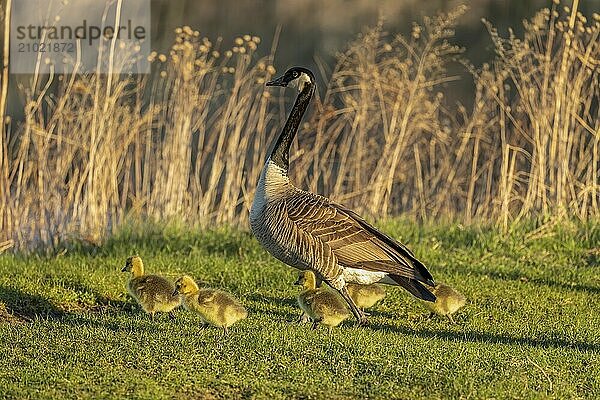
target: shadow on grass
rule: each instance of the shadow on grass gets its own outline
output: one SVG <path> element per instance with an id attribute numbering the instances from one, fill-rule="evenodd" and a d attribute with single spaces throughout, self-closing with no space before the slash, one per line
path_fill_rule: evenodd
<path id="1" fill-rule="evenodd" d="M 524 337 L 515 337 L 493 333 L 486 333 L 469 331 L 465 332 L 459 332 L 439 330 L 420 330 L 416 331 L 400 327 L 382 324 L 374 324 L 368 327 L 374 330 L 394 331 L 401 334 L 426 338 L 444 339 L 459 342 L 465 342 L 495 344 L 519 345 L 540 348 L 567 348 L 581 351 L 600 352 L 600 345 L 563 339 L 540 339 Z"/>
<path id="2" fill-rule="evenodd" d="M 251 233 L 228 228 L 201 231 L 187 228 L 177 229 L 157 225 L 155 226 L 143 226 L 133 230 L 120 232 L 109 238 L 101 247 L 89 246 L 84 245 L 76 248 L 80 252 L 95 254 L 114 254 L 123 253 L 132 254 L 136 253 L 149 254 L 164 251 L 174 254 L 188 255 L 198 253 L 212 255 L 218 255 L 224 258 L 239 258 L 247 252 L 248 248 L 252 247 L 253 240 Z"/>
<path id="3" fill-rule="evenodd" d="M 298 306 L 295 298 L 282 297 L 278 297 L 267 295 L 260 294 L 254 293 L 245 297 L 245 299 L 255 302 L 277 304 L 275 305 L 283 307 L 287 306 L 297 308 Z"/>
<path id="4" fill-rule="evenodd" d="M 158 323 L 162 321 L 169 321 L 169 317 L 167 315 L 161 316 L 157 315 L 154 321 L 140 310 L 140 320 L 136 320 L 134 325 L 123 321 L 113 320 L 108 320 L 104 318 L 99 318 L 82 315 L 73 315 L 72 317 L 64 319 L 60 322 L 76 328 L 85 326 L 88 327 L 104 329 L 117 333 L 122 332 L 130 334 L 134 328 L 136 333 L 142 332 L 145 334 L 157 334 L 163 331 L 163 328 Z"/>
<path id="5" fill-rule="evenodd" d="M 516 281 L 525 279 L 525 283 L 529 283 L 540 286 L 547 286 L 567 290 L 588 292 L 594 294 L 600 294 L 600 287 L 578 284 L 569 284 L 556 281 L 551 279 L 541 278 L 529 278 L 524 274 L 520 274 L 513 272 L 509 273 L 489 272 L 486 275 L 498 280 L 514 280 Z"/>
<path id="6" fill-rule="evenodd" d="M 561 289 L 575 291 L 581 291 L 596 294 L 600 294 L 600 287 L 578 284 L 570 284 L 546 278 L 529 277 L 526 273 L 522 273 L 515 271 L 506 272 L 492 271 L 481 271 L 476 269 L 464 268 L 459 269 L 466 274 L 478 276 L 487 276 L 495 280 L 510 281 L 518 281 L 539 286 L 546 286 Z"/>
<path id="7" fill-rule="evenodd" d="M 47 299 L 39 295 L 28 293 L 16 288 L 0 285 L 0 302 L 4 304 L 8 313 L 28 321 L 31 321 L 39 318 L 60 319 L 65 316 L 65 312 L 57 307 Z"/>
<path id="8" fill-rule="evenodd" d="M 257 314 L 274 315 L 280 317 L 289 322 L 296 322 L 300 316 L 300 311 L 294 298 L 283 298 L 255 293 L 245 297 L 245 301 L 253 303 L 251 304 L 246 303 L 245 305 L 250 314 Z M 260 305 L 265 303 L 274 305 L 278 308 L 273 310 L 270 306 L 267 312 L 264 307 Z M 280 309 L 290 307 L 295 308 L 296 312 L 287 311 Z"/>
<path id="9" fill-rule="evenodd" d="M 68 279 L 61 279 L 61 283 L 67 288 L 79 293 L 86 293 L 91 295 L 94 299 L 94 304 L 90 306 L 81 306 L 84 310 L 93 312 L 104 311 L 112 309 L 116 310 L 120 312 L 135 313 L 137 309 L 134 303 L 125 300 L 115 299 L 111 298 L 82 282 Z"/>

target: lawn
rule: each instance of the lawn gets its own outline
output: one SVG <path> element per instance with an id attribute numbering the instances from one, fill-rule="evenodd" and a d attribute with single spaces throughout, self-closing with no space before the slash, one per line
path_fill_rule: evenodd
<path id="1" fill-rule="evenodd" d="M 456 325 L 442 318 L 429 318 L 429 313 L 403 290 L 391 287 L 386 298 L 372 309 L 369 327 L 357 327 L 352 319 L 330 333 L 324 328 L 313 330 L 297 322 L 300 312 L 295 303 L 295 271 L 270 257 L 248 233 L 232 230 L 191 232 L 175 228 L 153 229 L 142 235 L 124 231 L 99 248 L 75 246 L 51 256 L 0 255 L 0 398 L 316 398 L 598 398 L 600 392 L 600 229 L 598 224 L 571 224 L 535 232 L 531 226 L 523 226 L 505 235 L 493 229 L 452 225 L 416 227 L 405 221 L 389 221 L 378 226 L 408 244 L 439 281 L 449 283 L 468 296 L 467 306 L 455 315 Z M 148 272 L 161 274 L 173 279 L 185 273 L 236 295 L 249 310 L 249 318 L 232 327 L 227 337 L 217 328 L 202 328 L 197 317 L 180 308 L 174 321 L 162 314 L 153 322 L 129 299 L 124 287 L 129 275 L 120 272 L 126 257 L 136 252 L 143 257 Z"/>

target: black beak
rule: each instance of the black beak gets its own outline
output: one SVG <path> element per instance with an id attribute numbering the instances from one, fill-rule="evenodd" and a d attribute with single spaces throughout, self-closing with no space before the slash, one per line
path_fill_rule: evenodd
<path id="1" fill-rule="evenodd" d="M 128 271 L 127 266 L 124 266 L 121 270 L 121 272 L 127 272 Z"/>
<path id="2" fill-rule="evenodd" d="M 285 87 L 287 86 L 287 82 L 284 79 L 284 75 L 266 83 L 266 86 L 278 86 Z"/>
<path id="3" fill-rule="evenodd" d="M 179 295 L 179 289 L 175 288 L 175 289 L 172 294 L 172 296 L 176 296 Z"/>
<path id="4" fill-rule="evenodd" d="M 299 277 L 295 283 L 293 284 L 296 285 L 300 285 L 304 284 L 302 282 L 302 277 Z"/>

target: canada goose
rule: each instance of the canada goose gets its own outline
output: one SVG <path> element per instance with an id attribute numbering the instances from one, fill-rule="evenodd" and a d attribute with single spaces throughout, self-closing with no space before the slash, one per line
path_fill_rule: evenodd
<path id="1" fill-rule="evenodd" d="M 313 330 L 317 327 L 319 322 L 320 323 L 331 328 L 338 325 L 350 316 L 347 306 L 337 293 L 328 290 L 324 288 L 316 288 L 316 277 L 312 271 L 308 270 L 299 273 L 299 277 L 296 283 L 298 285 L 302 285 L 304 289 L 297 297 L 298 304 L 302 310 L 313 322 Z"/>
<path id="2" fill-rule="evenodd" d="M 445 284 L 441 283 L 430 289 L 432 293 L 436 296 L 436 302 L 423 302 L 424 305 L 434 313 L 439 315 L 446 316 L 453 324 L 454 322 L 452 315 L 466 304 L 466 297 L 453 288 Z"/>
<path id="3" fill-rule="evenodd" d="M 375 284 L 369 285 L 362 285 L 349 283 L 346 285 L 349 294 L 356 306 L 364 310 L 373 306 L 379 301 L 384 298 L 386 294 L 384 288 L 380 285 Z"/>
<path id="4" fill-rule="evenodd" d="M 144 266 L 142 260 L 139 256 L 131 256 L 127 258 L 125 266 L 120 270 L 123 272 L 131 272 L 132 276 L 127 285 L 127 289 L 130 295 L 135 299 L 145 312 L 150 314 L 153 320 L 155 312 L 168 312 L 172 318 L 174 317 L 173 310 L 180 305 L 180 301 L 179 297 L 173 295 L 174 286 L 171 282 L 164 278 L 156 275 L 144 275 Z"/>
<path id="5" fill-rule="evenodd" d="M 292 184 L 288 176 L 290 146 L 315 89 L 315 78 L 310 70 L 300 67 L 293 67 L 280 77 L 267 83 L 266 86 L 297 86 L 299 93 L 291 112 L 263 168 L 256 190 L 250 213 L 251 230 L 261 245 L 275 257 L 286 264 L 301 270 L 312 270 L 330 286 L 340 293 L 361 325 L 367 323 L 366 316 L 356 305 L 347 292 L 346 282 L 362 284 L 382 283 L 401 286 L 420 299 L 433 302 L 436 298 L 423 284 L 435 286 L 433 278 L 427 269 L 407 247 L 375 228 L 354 212 L 319 195 L 299 189 Z"/>
<path id="6" fill-rule="evenodd" d="M 228 327 L 240 320 L 246 318 L 248 314 L 245 308 L 231 295 L 221 290 L 205 288 L 200 289 L 196 282 L 189 276 L 185 275 L 176 281 L 175 286 L 174 295 L 180 294 L 183 298 L 183 303 L 185 308 L 199 314 L 203 321 L 212 325 L 223 328 L 225 334 L 228 334 Z"/>

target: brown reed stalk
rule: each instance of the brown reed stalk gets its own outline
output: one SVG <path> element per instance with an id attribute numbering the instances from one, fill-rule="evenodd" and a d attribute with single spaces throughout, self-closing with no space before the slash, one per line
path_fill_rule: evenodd
<path id="1" fill-rule="evenodd" d="M 382 22 L 358 36 L 338 58 L 322 97 L 316 96 L 291 150 L 291 178 L 302 187 L 319 192 L 375 218 L 403 213 L 423 220 L 444 218 L 472 222 L 492 220 L 506 230 L 519 220 L 533 217 L 550 218 L 553 223 L 565 218 L 596 219 L 600 214 L 599 96 L 600 18 L 596 13 L 589 22 L 577 10 L 577 2 L 572 7 L 543 10 L 525 23 L 525 35 L 502 37 L 486 22 L 497 55 L 492 63 L 477 70 L 469 66 L 475 82 L 473 109 L 447 104 L 445 93 L 454 78 L 446 72 L 448 64 L 460 58 L 461 49 L 451 44 L 453 29 L 464 8 L 416 23 L 408 37 L 385 33 Z M 72 238 L 98 244 L 109 233 L 135 218 L 165 221 L 181 218 L 191 225 L 228 224 L 245 226 L 254 191 L 270 144 L 281 129 L 294 93 L 264 88 L 264 83 L 274 75 L 273 55 L 260 59 L 255 54 L 261 39 L 247 35 L 234 39 L 234 46 L 224 50 L 221 38 L 214 43 L 189 27 L 178 28 L 169 54 L 150 54 L 153 75 L 134 78 L 117 75 L 35 75 L 22 84 L 25 120 L 8 130 L 3 122 L 0 138 L 0 241 L 10 240 L 18 250 L 40 245 L 51 249 Z M 100 57 L 110 59 L 110 47 Z M 2 88 L 8 81 L 2 73 Z"/>
<path id="2" fill-rule="evenodd" d="M 9 82 L 9 70 L 10 30 L 11 0 L 7 0 L 2 10 L 2 15 L 4 22 L 4 38 L 2 58 L 3 59 L 2 66 L 0 97 L 0 232 L 4 232 L 0 236 L 0 240 L 5 239 L 5 235 L 7 236 L 12 229 L 11 224 L 11 219 L 7 205 L 10 200 L 8 177 L 9 172 L 8 159 L 8 148 L 7 137 L 6 104 Z"/>

